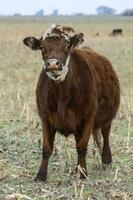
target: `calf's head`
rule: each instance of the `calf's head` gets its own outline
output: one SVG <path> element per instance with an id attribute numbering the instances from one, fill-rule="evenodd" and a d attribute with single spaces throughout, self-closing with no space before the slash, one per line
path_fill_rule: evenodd
<path id="1" fill-rule="evenodd" d="M 35 37 L 28 37 L 23 40 L 24 44 L 31 48 L 33 50 L 41 50 L 43 60 L 44 64 L 44 68 L 45 72 L 49 78 L 55 81 L 60 82 L 64 80 L 69 70 L 69 65 L 70 55 L 73 48 L 74 48 L 83 42 L 83 35 L 82 33 L 76 34 L 75 35 L 71 37 L 64 32 L 62 31 L 61 26 L 57 25 L 54 25 L 47 31 L 43 35 L 40 39 L 36 39 Z"/>

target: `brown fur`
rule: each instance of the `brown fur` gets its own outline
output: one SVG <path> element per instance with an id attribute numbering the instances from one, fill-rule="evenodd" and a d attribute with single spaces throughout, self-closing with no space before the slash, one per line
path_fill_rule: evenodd
<path id="1" fill-rule="evenodd" d="M 36 91 L 38 112 L 42 123 L 43 135 L 43 146 L 42 161 L 36 180 L 41 180 L 45 181 L 47 178 L 47 167 L 49 158 L 52 153 L 55 134 L 57 130 L 66 137 L 70 134 L 74 135 L 76 142 L 76 147 L 78 155 L 78 160 L 77 164 L 84 168 L 87 174 L 85 158 L 89 139 L 92 133 L 98 146 L 99 146 L 99 131 L 101 131 L 103 138 L 103 146 L 101 154 L 103 163 L 111 164 L 112 158 L 109 143 L 109 135 L 112 121 L 117 112 L 120 100 L 120 91 L 119 82 L 110 62 L 105 57 L 100 55 L 88 48 L 79 49 L 75 48 L 71 51 L 69 65 L 69 70 L 64 81 L 59 83 L 56 83 L 47 76 L 44 69 L 42 69 L 38 82 Z M 45 54 L 43 54 L 44 49 L 42 47 L 42 53 L 44 57 L 44 60 L 54 54 L 54 58 L 59 58 L 59 56 L 54 48 L 57 49 L 56 39 L 59 41 L 58 48 L 63 58 L 63 50 L 61 44 L 64 45 L 63 39 L 56 38 L 54 39 L 48 39 L 42 44 L 45 46 Z M 71 43 L 73 39 L 80 40 L 83 35 L 83 33 L 73 37 L 70 42 Z M 53 43 L 53 49 L 50 54 L 46 53 L 49 52 L 48 47 Z M 25 40 L 26 46 L 29 41 L 29 38 Z M 54 46 L 54 41 L 55 39 L 55 47 Z M 80 175 L 84 178 L 83 174 Z"/>

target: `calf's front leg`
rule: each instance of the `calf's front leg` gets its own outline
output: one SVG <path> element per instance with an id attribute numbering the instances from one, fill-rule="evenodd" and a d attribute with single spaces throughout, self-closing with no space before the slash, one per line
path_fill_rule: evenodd
<path id="1" fill-rule="evenodd" d="M 87 122 L 83 128 L 82 127 L 82 131 L 78 132 L 77 133 L 75 136 L 76 143 L 76 147 L 78 156 L 78 160 L 77 165 L 81 165 L 80 166 L 83 170 L 84 173 L 80 172 L 80 177 L 81 179 L 85 179 L 87 175 L 86 162 L 86 155 L 88 143 L 92 130 L 92 124 L 91 122 Z"/>
<path id="2" fill-rule="evenodd" d="M 35 181 L 44 181 L 44 183 L 47 179 L 47 176 L 48 162 L 51 155 L 53 151 L 53 145 L 56 131 L 55 128 L 51 127 L 47 120 L 46 121 L 43 117 L 41 120 L 42 122 L 43 138 L 42 156 L 42 159 L 41 163 L 37 176 L 36 175 Z"/>

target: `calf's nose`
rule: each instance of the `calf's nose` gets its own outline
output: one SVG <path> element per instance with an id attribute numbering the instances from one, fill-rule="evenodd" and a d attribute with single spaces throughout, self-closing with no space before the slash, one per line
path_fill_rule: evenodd
<path id="1" fill-rule="evenodd" d="M 60 61 L 57 59 L 50 59 L 46 61 L 46 66 L 48 70 L 61 70 L 62 69 L 62 65 Z"/>

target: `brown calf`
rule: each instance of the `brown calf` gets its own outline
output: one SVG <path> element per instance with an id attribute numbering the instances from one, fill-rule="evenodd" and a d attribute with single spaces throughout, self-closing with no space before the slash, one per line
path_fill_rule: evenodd
<path id="1" fill-rule="evenodd" d="M 109 137 L 112 121 L 115 116 L 118 109 L 120 98 L 120 93 L 119 82 L 110 62 L 105 57 L 98 54 L 92 50 L 85 48 L 76 48 L 79 44 L 83 42 L 83 33 L 76 34 L 72 37 L 67 35 L 56 26 L 52 26 L 39 40 L 33 37 L 24 38 L 24 44 L 35 50 L 40 49 L 42 53 L 42 57 L 44 62 L 44 65 L 39 78 L 36 91 L 38 112 L 41 120 L 43 132 L 43 141 L 42 160 L 40 168 L 35 181 L 46 181 L 47 177 L 47 170 L 48 162 L 53 150 L 53 146 L 56 130 L 67 137 L 71 132 L 74 136 L 76 141 L 76 147 L 78 155 L 78 159 L 77 164 L 81 166 L 87 172 L 85 158 L 89 139 L 92 134 L 98 145 L 99 144 L 98 135 L 100 130 L 103 137 L 103 146 L 101 155 L 103 163 L 110 164 L 112 160 L 111 152 L 109 144 Z M 83 174 L 80 176 L 84 178 Z"/>

